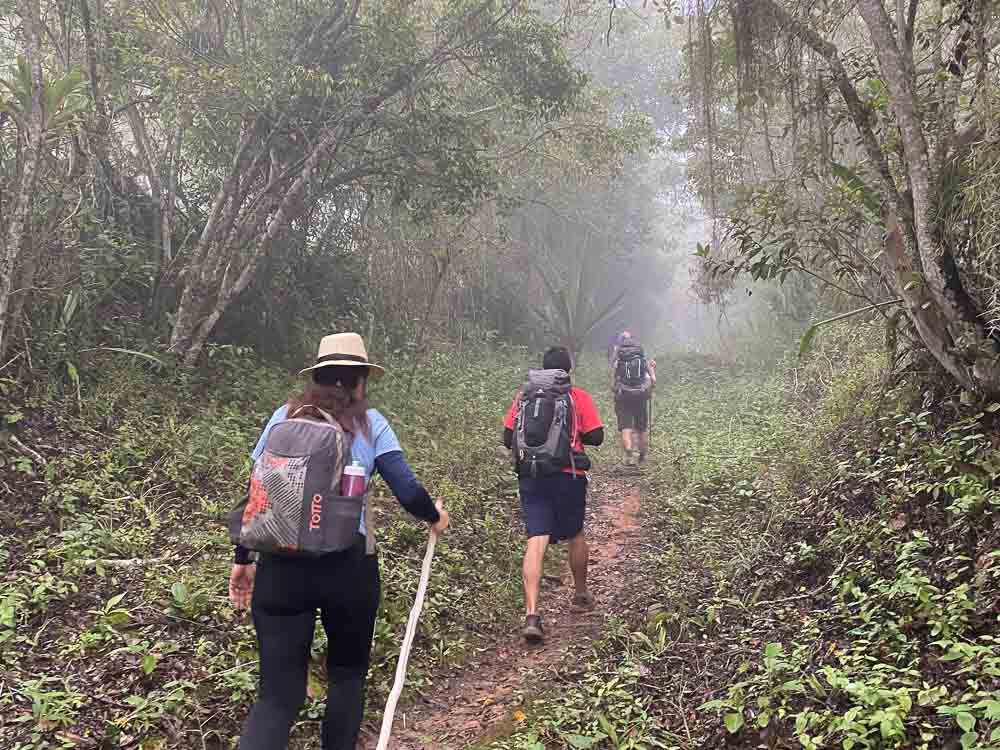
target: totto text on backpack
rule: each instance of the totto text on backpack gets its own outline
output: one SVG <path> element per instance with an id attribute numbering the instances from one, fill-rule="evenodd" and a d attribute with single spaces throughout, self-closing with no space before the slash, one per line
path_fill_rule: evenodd
<path id="1" fill-rule="evenodd" d="M 623 344 L 618 351 L 615 373 L 615 393 L 617 397 L 630 401 L 645 401 L 651 396 L 651 382 L 648 377 L 648 367 L 643 348 L 637 344 Z"/>
<path id="2" fill-rule="evenodd" d="M 528 379 L 519 393 L 512 449 L 515 470 L 521 478 L 546 476 L 557 473 L 568 467 L 576 467 L 572 449 L 572 438 L 575 422 L 569 375 L 563 370 L 529 370 Z"/>
<path id="3" fill-rule="evenodd" d="M 345 463 L 350 455 L 351 438 L 331 415 L 313 406 L 303 406 L 291 417 L 275 425 L 269 432 L 263 453 L 254 465 L 247 498 L 229 514 L 230 537 L 233 543 L 261 552 L 313 557 L 348 549 L 355 545 L 368 493 L 355 497 L 343 497 L 338 493 Z M 305 409 L 313 409 L 323 417 L 323 421 L 297 417 Z"/>

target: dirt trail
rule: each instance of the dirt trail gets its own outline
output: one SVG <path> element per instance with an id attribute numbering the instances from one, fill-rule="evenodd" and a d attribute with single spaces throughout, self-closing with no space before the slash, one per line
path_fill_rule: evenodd
<path id="1" fill-rule="evenodd" d="M 398 710 L 390 748 L 397 750 L 447 749 L 454 750 L 485 742 L 508 733 L 514 725 L 521 695 L 537 693 L 561 667 L 571 666 L 569 649 L 585 646 L 601 634 L 604 616 L 616 612 L 619 592 L 627 572 L 627 544 L 638 528 L 640 497 L 637 478 L 608 472 L 592 476 L 586 532 L 590 541 L 590 586 L 599 604 L 593 613 L 580 614 L 571 612 L 572 577 L 567 566 L 560 577 L 548 576 L 543 579 L 540 603 L 547 636 L 543 645 L 529 648 L 520 637 L 519 629 L 495 643 L 451 676 L 439 681 L 406 712 Z M 375 748 L 375 739 L 370 737 L 365 746 Z"/>

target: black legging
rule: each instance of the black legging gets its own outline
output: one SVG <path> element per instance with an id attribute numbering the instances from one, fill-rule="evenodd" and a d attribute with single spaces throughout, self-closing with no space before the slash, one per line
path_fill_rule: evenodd
<path id="1" fill-rule="evenodd" d="M 260 658 L 259 696 L 244 727 L 239 746 L 240 750 L 285 750 L 289 732 L 305 700 L 307 673 L 316 613 L 319 609 L 328 640 L 328 696 L 322 736 L 324 750 L 355 750 L 363 715 L 365 683 L 373 634 L 380 596 L 380 581 L 377 557 L 364 555 L 363 537 L 359 536 L 359 544 L 351 550 L 314 559 L 267 557 L 258 564 L 252 603 L 252 613 L 258 639 Z"/>

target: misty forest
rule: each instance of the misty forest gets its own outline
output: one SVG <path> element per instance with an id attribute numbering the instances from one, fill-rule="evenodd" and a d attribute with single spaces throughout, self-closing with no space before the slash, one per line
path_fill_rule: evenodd
<path id="1" fill-rule="evenodd" d="M 230 514 L 259 477 L 252 451 L 273 413 L 326 364 L 369 375 L 368 401 L 391 425 L 421 491 L 449 512 L 446 531 L 413 517 L 380 457 L 364 517 L 382 586 L 367 665 L 358 678 L 367 698 L 356 748 L 374 750 L 387 715 L 390 748 L 459 750 L 782 748 L 1000 750 L 1000 6 L 983 0 L 0 0 L 0 749 L 269 749 L 247 718 L 266 678 L 261 575 L 281 554 L 235 564 Z M 585 484 L 591 611 L 581 611 L 574 543 L 541 547 L 540 606 L 545 641 L 526 644 L 531 523 L 520 449 L 505 447 L 504 417 L 551 346 L 571 356 L 573 385 L 591 394 L 605 432 Z M 321 736 L 325 710 L 343 705 L 333 654 L 346 650 L 323 611 L 298 652 L 305 669 L 275 700 L 292 700 L 288 748 L 346 750 Z M 621 350 L 642 346 L 647 430 L 621 428 Z M 236 570 L 259 570 L 251 615 L 232 596 Z M 351 331 L 362 337 L 362 354 L 324 351 L 321 338 Z M 426 598 L 417 595 L 425 551 L 434 539 Z M 404 634 L 416 598 L 423 602 L 410 650 Z M 408 656 L 404 687 L 392 715 L 397 664 Z M 361 582 L 343 575 L 315 580 L 347 590 Z M 311 421 L 343 436 L 347 421 Z"/>

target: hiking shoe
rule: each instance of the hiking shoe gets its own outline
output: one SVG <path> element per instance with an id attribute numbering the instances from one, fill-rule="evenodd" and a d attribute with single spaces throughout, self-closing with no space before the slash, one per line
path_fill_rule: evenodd
<path id="1" fill-rule="evenodd" d="M 592 594 L 588 592 L 581 593 L 583 594 L 578 593 L 574 595 L 571 601 L 571 609 L 575 612 L 588 612 L 594 610 L 596 606 L 596 600 Z"/>
<path id="2" fill-rule="evenodd" d="M 526 641 L 530 643 L 539 643 L 543 640 L 544 635 L 541 616 L 536 614 L 526 616 L 524 626 L 522 630 L 522 634 Z"/>

